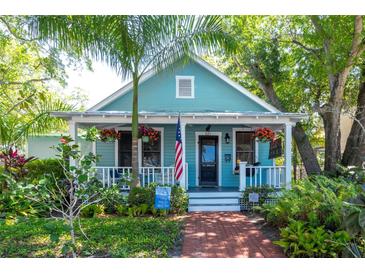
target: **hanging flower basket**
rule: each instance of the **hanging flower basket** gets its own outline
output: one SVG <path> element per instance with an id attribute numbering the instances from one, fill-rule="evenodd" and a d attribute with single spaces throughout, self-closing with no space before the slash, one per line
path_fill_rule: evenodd
<path id="1" fill-rule="evenodd" d="M 253 137 L 258 139 L 260 143 L 261 142 L 270 142 L 274 140 L 275 138 L 275 133 L 272 129 L 268 128 L 258 128 L 257 130 L 256 128 L 255 135 L 254 133 Z"/>
<path id="2" fill-rule="evenodd" d="M 148 143 L 150 140 L 149 136 L 142 136 L 142 142 L 144 143 Z"/>
<path id="3" fill-rule="evenodd" d="M 150 127 L 146 127 L 145 125 L 140 125 L 139 130 L 139 137 L 142 138 L 142 142 L 146 143 L 151 142 L 153 143 L 158 141 L 160 136 L 158 131 Z"/>
<path id="4" fill-rule="evenodd" d="M 115 140 L 119 140 L 121 137 L 121 133 L 116 130 L 117 129 L 111 128 L 113 129 L 102 129 L 100 132 L 100 140 L 103 142 L 114 142 Z"/>

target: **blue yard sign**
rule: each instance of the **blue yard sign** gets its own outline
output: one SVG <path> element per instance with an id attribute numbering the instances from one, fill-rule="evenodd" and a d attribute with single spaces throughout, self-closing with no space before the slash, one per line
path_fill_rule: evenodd
<path id="1" fill-rule="evenodd" d="M 156 187 L 155 198 L 155 203 L 154 207 L 157 209 L 170 209 L 171 191 L 171 187 Z"/>

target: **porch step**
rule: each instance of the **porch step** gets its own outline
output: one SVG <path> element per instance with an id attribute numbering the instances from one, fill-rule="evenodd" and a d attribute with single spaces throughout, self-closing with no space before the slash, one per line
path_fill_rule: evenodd
<path id="1" fill-rule="evenodd" d="M 198 211 L 207 212 L 211 212 L 228 211 L 240 211 L 240 206 L 239 204 L 235 205 L 227 205 L 221 204 L 223 205 L 189 205 L 189 212 L 194 212 Z"/>
<path id="2" fill-rule="evenodd" d="M 240 211 L 239 197 L 241 197 L 241 193 L 237 191 L 224 192 L 204 191 L 199 191 L 193 192 L 188 193 L 189 197 L 189 206 L 188 208 L 189 212 L 202 211 L 208 211 L 212 212 L 217 211 Z"/>
<path id="3" fill-rule="evenodd" d="M 217 192 L 209 191 L 205 192 L 188 192 L 189 198 L 210 198 L 227 197 L 237 197 L 237 198 L 241 197 L 242 193 L 237 191 L 233 192 Z"/>
<path id="4" fill-rule="evenodd" d="M 190 198 L 189 200 L 189 204 L 192 205 L 203 205 L 201 204 L 209 205 L 226 204 L 230 205 L 233 204 L 237 204 L 238 200 L 238 198 L 236 197 L 207 197 L 201 198 L 201 197 L 199 198 Z"/>

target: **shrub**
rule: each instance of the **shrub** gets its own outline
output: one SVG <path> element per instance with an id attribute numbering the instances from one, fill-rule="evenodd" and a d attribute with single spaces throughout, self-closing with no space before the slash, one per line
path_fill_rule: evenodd
<path id="1" fill-rule="evenodd" d="M 46 192 L 47 181 L 41 181 L 36 185 L 30 184 L 23 180 L 17 181 L 7 174 L 3 173 L 4 174 L 0 174 L 0 218 L 15 218 L 18 216 L 23 216 L 28 217 L 35 216 L 39 217 L 48 215 L 49 211 L 49 207 L 42 202 L 43 200 L 48 199 L 49 195 L 47 191 Z"/>
<path id="2" fill-rule="evenodd" d="M 48 175 L 50 175 L 54 174 L 54 175 L 57 180 L 66 178 L 65 177 L 65 175 L 63 171 L 62 167 L 60 163 L 57 159 L 50 158 L 48 159 L 38 159 L 33 161 L 26 164 L 26 168 L 28 172 L 25 178 L 31 182 L 36 182 Z"/>
<path id="3" fill-rule="evenodd" d="M 271 187 L 265 186 L 261 187 L 250 187 L 246 188 L 242 195 L 242 198 L 247 201 L 249 200 L 249 194 L 252 193 L 258 193 L 259 195 L 259 200 L 258 204 L 261 205 L 263 205 L 267 199 L 274 197 L 276 197 L 275 192 L 276 194 L 277 190 Z"/>
<path id="4" fill-rule="evenodd" d="M 178 214 L 182 214 L 186 212 L 188 208 L 188 201 L 189 199 L 187 194 L 185 190 L 179 186 L 176 186 L 176 185 L 172 187 L 171 202 L 171 211 L 174 213 Z"/>
<path id="5" fill-rule="evenodd" d="M 365 235 L 365 192 L 362 192 L 344 204 L 343 213 L 343 224 L 347 231 L 354 237 L 358 236 Z"/>
<path id="6" fill-rule="evenodd" d="M 128 215 L 128 206 L 123 204 L 119 204 L 118 206 L 117 204 L 115 208 L 117 215 L 121 216 L 125 216 Z"/>
<path id="7" fill-rule="evenodd" d="M 297 221 L 291 220 L 286 228 L 282 228 L 280 234 L 281 238 L 279 241 L 275 241 L 274 243 L 284 248 L 286 254 L 291 257 L 313 257 L 317 258 L 330 257 L 338 257 L 342 254 L 344 247 L 350 239 L 350 236 L 344 231 L 333 232 L 326 230 L 323 226 L 317 227 L 313 227 L 302 221 Z"/>
<path id="8" fill-rule="evenodd" d="M 154 208 L 155 190 L 158 184 L 152 183 L 147 187 L 143 188 L 137 187 L 139 188 L 133 188 L 130 192 L 128 196 L 128 203 L 130 207 L 136 206 L 140 206 L 144 204 L 148 205 L 148 206 L 151 211 L 153 215 L 157 215 L 161 213 L 160 211 Z M 179 214 L 186 212 L 188 207 L 188 196 L 184 190 L 179 186 L 172 186 L 171 193 L 171 208 L 169 212 Z"/>
<path id="9" fill-rule="evenodd" d="M 136 187 L 131 189 L 128 196 L 128 202 L 129 206 L 133 207 L 134 206 L 138 206 L 142 204 L 147 204 L 151 207 L 154 203 L 154 188 L 152 187 L 143 187 L 145 188 L 140 187 Z"/>
<path id="10" fill-rule="evenodd" d="M 309 222 L 312 226 L 323 226 L 327 229 L 335 231 L 339 228 L 342 222 L 342 212 L 343 202 L 355 196 L 357 192 L 357 187 L 355 183 L 339 178 L 330 178 L 323 176 L 316 176 L 293 182 L 293 190 L 284 190 L 276 204 L 272 205 L 268 204 L 263 206 L 263 212 L 267 221 L 272 224 L 281 227 L 288 225 L 290 219 L 301 220 L 305 222 Z"/>
<path id="11" fill-rule="evenodd" d="M 102 203 L 103 204 L 105 208 L 105 212 L 111 214 L 116 212 L 116 207 L 121 204 L 126 204 L 125 198 L 124 197 L 121 193 L 120 188 L 118 185 L 114 185 L 110 187 L 105 189 L 102 193 L 103 198 Z"/>
<path id="12" fill-rule="evenodd" d="M 89 218 L 98 216 L 103 214 L 105 209 L 104 206 L 105 205 L 99 204 L 91 204 L 93 205 L 89 205 L 82 209 L 80 215 L 83 217 Z"/>

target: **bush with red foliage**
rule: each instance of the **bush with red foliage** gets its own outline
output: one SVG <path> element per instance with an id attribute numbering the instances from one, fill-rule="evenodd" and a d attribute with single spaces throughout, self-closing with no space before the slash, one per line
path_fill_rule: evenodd
<path id="1" fill-rule="evenodd" d="M 4 170 L 11 174 L 14 178 L 19 179 L 23 177 L 27 174 L 27 170 L 25 169 L 25 165 L 29 162 L 35 159 L 35 157 L 32 157 L 26 158 L 24 154 L 20 154 L 18 150 L 15 148 L 9 148 L 8 150 L 0 152 L 0 162 L 2 162 L 4 167 Z"/>

